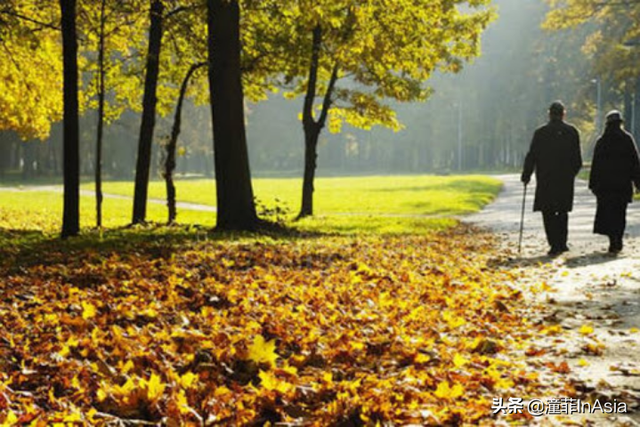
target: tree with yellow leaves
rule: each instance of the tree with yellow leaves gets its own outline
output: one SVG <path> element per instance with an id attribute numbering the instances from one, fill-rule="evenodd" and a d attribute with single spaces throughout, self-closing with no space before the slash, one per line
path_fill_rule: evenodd
<path id="1" fill-rule="evenodd" d="M 299 218 L 313 214 L 313 184 L 316 167 L 318 138 L 327 123 L 331 131 L 338 132 L 344 122 L 366 130 L 377 124 L 396 130 L 401 127 L 388 100 L 405 102 L 426 100 L 430 92 L 424 83 L 435 71 L 458 72 L 464 62 L 479 54 L 480 34 L 494 16 L 492 9 L 488 8 L 489 1 L 450 0 L 435 2 L 425 0 L 392 2 L 385 0 L 361 1 L 350 0 L 277 2 L 273 0 L 265 2 L 264 8 L 246 17 L 252 22 L 255 44 L 245 46 L 249 50 L 263 43 L 273 46 L 274 63 L 281 67 L 279 74 L 281 85 L 288 89 L 288 95 L 292 98 L 305 95 L 301 117 L 305 136 L 305 165 L 302 203 Z"/>
<path id="2" fill-rule="evenodd" d="M 53 16 L 47 16 L 46 10 L 36 11 L 26 5 L 13 1 L 6 1 L 0 7 L 0 130 L 14 130 L 24 139 L 34 138 L 43 139 L 49 135 L 51 123 L 62 118 L 62 99 L 59 94 L 62 86 L 62 56 L 60 40 L 58 11 L 53 8 L 49 9 Z"/>
<path id="3" fill-rule="evenodd" d="M 624 94 L 625 115 L 628 122 L 632 124 L 631 111 L 640 109 L 640 69 L 637 62 L 640 57 L 640 2 L 635 0 L 619 2 L 584 0 L 547 0 L 551 7 L 543 27 L 554 31 L 581 28 L 586 31 L 587 35 L 582 46 L 582 52 L 593 60 L 593 73 L 617 92 Z M 640 125 L 634 132 L 636 137 L 640 137 Z"/>

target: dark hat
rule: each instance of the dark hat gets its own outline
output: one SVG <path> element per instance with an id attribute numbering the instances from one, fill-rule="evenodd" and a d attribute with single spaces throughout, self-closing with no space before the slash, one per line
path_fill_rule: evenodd
<path id="1" fill-rule="evenodd" d="M 552 115 L 563 115 L 565 112 L 565 108 L 564 104 L 560 101 L 555 101 L 550 105 L 549 109 L 549 113 Z"/>
<path id="2" fill-rule="evenodd" d="M 617 123 L 623 122 L 622 115 L 620 111 L 616 110 L 610 110 L 606 115 L 606 122 L 607 124 L 616 122 Z"/>

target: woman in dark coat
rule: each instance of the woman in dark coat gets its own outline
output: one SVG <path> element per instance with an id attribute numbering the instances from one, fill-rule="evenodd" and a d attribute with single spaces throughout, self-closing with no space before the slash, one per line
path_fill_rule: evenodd
<path id="1" fill-rule="evenodd" d="M 609 253 L 619 253 L 623 246 L 623 236 L 626 225 L 626 210 L 633 197 L 633 184 L 640 190 L 640 163 L 636 146 L 633 137 L 622 128 L 622 117 L 620 111 L 614 110 L 606 114 L 606 127 L 604 132 L 597 142 L 594 153 L 589 183 L 589 188 L 597 196 L 597 208 L 594 226 L 594 233 L 608 236 L 610 241 Z"/>

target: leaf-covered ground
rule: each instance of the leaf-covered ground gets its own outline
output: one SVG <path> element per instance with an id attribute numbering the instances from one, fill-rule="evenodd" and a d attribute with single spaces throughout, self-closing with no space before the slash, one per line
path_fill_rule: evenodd
<path id="1" fill-rule="evenodd" d="M 208 240 L 164 238 L 162 232 L 147 238 L 112 240 L 90 245 L 24 239 L 21 245 L 4 244 L 0 253 L 0 424 L 51 425 L 56 422 L 98 425 L 139 420 L 169 425 L 432 425 L 498 422 L 491 408 L 493 398 L 505 395 L 538 398 L 549 393 L 549 376 L 559 377 L 562 396 L 571 397 L 573 390 L 562 382 L 563 366 L 529 367 L 525 359 L 535 355 L 534 340 L 560 331 L 529 320 L 532 308 L 510 283 L 514 278 L 487 265 L 497 245 L 490 237 L 461 226 L 447 231 L 416 236 L 316 237 L 277 239 Z"/>

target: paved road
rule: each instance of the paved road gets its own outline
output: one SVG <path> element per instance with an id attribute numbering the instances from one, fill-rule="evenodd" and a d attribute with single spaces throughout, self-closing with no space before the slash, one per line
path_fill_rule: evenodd
<path id="1" fill-rule="evenodd" d="M 608 401 L 618 400 L 636 406 L 631 414 L 586 418 L 597 425 L 627 426 L 640 424 L 640 375 L 631 372 L 640 372 L 640 304 L 640 201 L 629 205 L 624 250 L 617 256 L 606 254 L 609 238 L 591 233 L 595 211 L 595 199 L 588 190 L 586 181 L 577 181 L 574 209 L 569 218 L 569 252 L 555 259 L 545 255 L 548 249 L 543 228 L 541 214 L 532 212 L 534 186 L 530 186 L 526 203 L 525 228 L 522 253 L 518 255 L 517 250 L 523 188 L 517 175 L 498 176 L 505 184 L 497 200 L 479 213 L 463 218 L 463 220 L 489 229 L 501 235 L 505 248 L 505 259 L 496 264 L 520 271 L 519 285 L 524 289 L 544 282 L 550 289 L 533 296 L 543 303 L 540 315 L 548 322 L 560 324 L 571 338 L 545 343 L 553 355 L 569 363 L 572 376 L 595 390 L 596 395 Z M 593 338 L 603 345 L 603 355 L 586 354 L 583 346 Z M 583 325 L 594 326 L 594 333 L 588 338 L 578 332 Z"/>
<path id="2" fill-rule="evenodd" d="M 517 249 L 522 204 L 523 186 L 519 180 L 519 175 L 498 175 L 505 185 L 496 201 L 479 213 L 465 217 L 464 221 L 487 227 L 500 233 Z M 569 246 L 573 254 L 594 252 L 608 249 L 608 237 L 593 234 L 592 230 L 596 207 L 595 198 L 588 189 L 586 181 L 577 179 L 576 186 L 573 212 L 569 214 Z M 523 255 L 545 252 L 546 242 L 542 221 L 542 215 L 538 212 L 532 212 L 535 189 L 535 179 L 532 180 L 527 190 L 523 239 Z M 640 201 L 628 205 L 626 243 L 633 246 L 640 236 Z"/>

